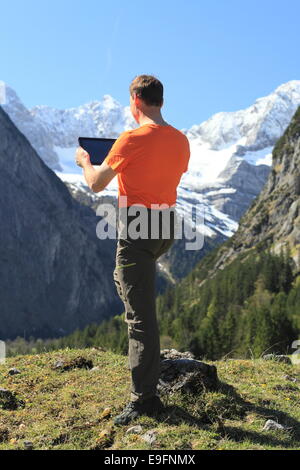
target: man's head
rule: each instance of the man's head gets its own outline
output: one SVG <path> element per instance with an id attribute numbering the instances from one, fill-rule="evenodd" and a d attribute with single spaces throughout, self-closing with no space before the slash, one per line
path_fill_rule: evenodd
<path id="1" fill-rule="evenodd" d="M 161 82 L 155 77 L 150 75 L 140 75 L 135 77 L 131 83 L 129 88 L 130 94 L 130 108 L 133 115 L 136 121 L 139 122 L 139 117 L 141 113 L 146 115 L 154 113 L 160 110 L 163 105 L 163 86 Z"/>

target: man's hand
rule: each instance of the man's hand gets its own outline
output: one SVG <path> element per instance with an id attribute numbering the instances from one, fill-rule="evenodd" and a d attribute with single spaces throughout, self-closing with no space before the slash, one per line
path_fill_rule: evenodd
<path id="1" fill-rule="evenodd" d="M 83 168 L 87 165 L 91 165 L 90 161 L 90 157 L 88 153 L 81 147 L 78 147 L 76 151 L 75 158 L 76 164 L 82 168 Z"/>
<path id="2" fill-rule="evenodd" d="M 88 185 L 93 192 L 99 192 L 103 190 L 116 175 L 116 172 L 110 168 L 110 166 L 104 161 L 96 170 L 91 163 L 89 154 L 81 147 L 76 148 L 75 160 L 77 165 L 83 168 L 83 173 L 86 181 Z"/>

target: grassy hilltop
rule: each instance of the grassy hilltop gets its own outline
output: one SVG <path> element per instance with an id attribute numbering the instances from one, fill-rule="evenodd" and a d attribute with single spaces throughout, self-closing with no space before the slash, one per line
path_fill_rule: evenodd
<path id="1" fill-rule="evenodd" d="M 300 365 L 293 365 L 260 359 L 246 360 L 221 360 L 208 363 L 216 365 L 222 386 L 218 392 L 208 392 L 195 396 L 177 393 L 163 398 L 168 408 L 159 420 L 147 417 L 140 418 L 133 423 L 122 427 L 114 427 L 112 419 L 123 408 L 129 396 L 130 380 L 126 357 L 94 348 L 82 350 L 67 349 L 43 354 L 10 358 L 0 368 L 0 387 L 16 394 L 15 403 L 9 405 L 0 397 L 0 450 L 32 448 L 52 450 L 71 449 L 168 449 L 188 449 L 199 450 L 300 449 Z M 53 369 L 53 364 L 62 359 L 66 366 L 80 356 L 91 362 L 94 370 L 83 368 Z M 262 429 L 269 418 L 285 426 L 285 430 L 267 431 Z M 150 444 L 142 438 L 148 430 L 156 430 L 156 440 Z M 141 434 L 127 434 L 127 429 L 139 423 L 143 428 Z M 8 370 L 13 367 L 21 372 L 16 375 L 9 375 Z"/>

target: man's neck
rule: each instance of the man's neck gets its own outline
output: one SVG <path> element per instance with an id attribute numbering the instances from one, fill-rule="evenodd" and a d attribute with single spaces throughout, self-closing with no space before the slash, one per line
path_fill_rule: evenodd
<path id="1" fill-rule="evenodd" d="M 150 115 L 142 114 L 140 115 L 139 124 L 141 126 L 145 125 L 146 124 L 154 124 L 163 125 L 167 126 L 168 124 L 163 118 L 160 112 L 159 113 Z"/>

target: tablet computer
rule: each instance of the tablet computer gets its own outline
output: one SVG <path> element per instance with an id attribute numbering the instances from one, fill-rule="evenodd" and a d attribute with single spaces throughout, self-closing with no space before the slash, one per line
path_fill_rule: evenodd
<path id="1" fill-rule="evenodd" d="M 78 140 L 80 146 L 89 154 L 91 163 L 93 165 L 101 165 L 108 154 L 116 139 L 108 138 L 97 138 L 83 137 L 79 137 Z"/>

